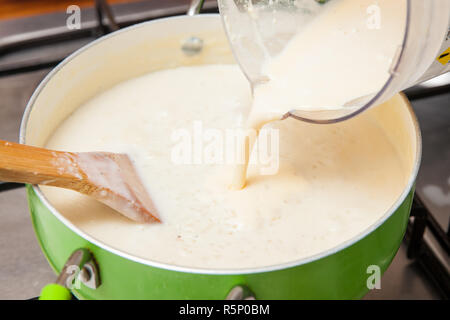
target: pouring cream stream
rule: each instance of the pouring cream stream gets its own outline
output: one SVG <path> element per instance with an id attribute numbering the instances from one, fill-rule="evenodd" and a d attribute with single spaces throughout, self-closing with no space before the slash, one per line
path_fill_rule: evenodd
<path id="1" fill-rule="evenodd" d="M 292 109 L 318 111 L 344 108 L 348 102 L 378 92 L 389 78 L 389 71 L 398 48 L 401 44 L 404 35 L 406 16 L 406 0 L 357 0 L 333 0 L 326 3 L 326 9 L 296 34 L 288 43 L 281 53 L 274 57 L 267 59 L 262 67 L 263 72 L 269 80 L 253 87 L 253 103 L 246 126 L 258 132 L 268 122 L 279 120 Z M 230 184 L 230 189 L 242 189 L 245 185 L 249 155 L 255 141 L 248 139 L 246 154 L 246 163 L 237 165 Z M 256 10 L 253 5 L 252 10 Z"/>

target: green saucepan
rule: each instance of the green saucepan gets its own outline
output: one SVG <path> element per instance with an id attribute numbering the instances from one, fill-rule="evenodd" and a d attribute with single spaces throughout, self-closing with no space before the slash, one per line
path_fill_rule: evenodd
<path id="1" fill-rule="evenodd" d="M 232 289 L 238 286 L 248 288 L 257 299 L 351 299 L 363 297 L 374 284 L 377 276 L 385 271 L 399 248 L 407 225 L 421 153 L 421 142 L 418 124 L 406 98 L 398 95 L 384 106 L 368 110 L 387 128 L 386 132 L 395 143 L 409 176 L 403 192 L 389 210 L 371 226 L 352 239 L 318 255 L 274 266 L 231 270 L 216 270 L 182 267 L 146 260 L 115 249 L 80 230 L 53 207 L 45 197 L 38 186 L 27 185 L 27 192 L 32 221 L 39 241 L 44 253 L 55 272 L 60 273 L 66 261 L 73 252 L 81 248 L 89 250 L 97 267 L 98 277 L 96 286 L 82 281 L 72 288 L 73 295 L 83 299 L 224 299 Z M 42 147 L 54 129 L 81 104 L 99 92 L 124 80 L 157 70 L 184 65 L 234 62 L 221 22 L 220 15 L 213 15 L 184 16 L 155 20 L 130 27 L 108 35 L 82 48 L 63 61 L 43 80 L 31 98 L 24 115 L 19 142 Z M 180 49 L 185 41 L 193 36 L 203 39 L 203 49 L 197 54 L 188 54 Z M 85 275 L 85 279 L 92 279 L 92 274 Z"/>

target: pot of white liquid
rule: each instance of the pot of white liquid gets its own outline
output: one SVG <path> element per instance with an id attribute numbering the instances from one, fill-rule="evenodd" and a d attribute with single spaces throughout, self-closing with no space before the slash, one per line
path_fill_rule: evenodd
<path id="1" fill-rule="evenodd" d="M 173 144 L 169 129 L 192 129 L 192 125 L 201 120 L 206 128 L 225 119 L 215 116 L 214 110 L 222 110 L 224 115 L 243 106 L 235 101 L 251 95 L 248 85 L 236 66 L 223 30 L 220 16 L 215 14 L 160 19 L 130 27 L 108 35 L 75 52 L 54 69 L 39 85 L 28 104 L 21 127 L 20 142 L 28 145 L 85 150 L 100 148 L 105 151 L 124 148 L 139 155 L 135 161 L 156 161 L 140 168 L 152 177 L 148 184 L 151 196 L 159 209 L 163 223 L 156 225 L 141 225 L 130 221 L 95 202 L 73 193 L 32 185 L 26 186 L 32 221 L 43 251 L 55 273 L 60 273 L 71 254 L 81 248 L 89 252 L 93 258 L 80 280 L 70 287 L 74 295 L 82 299 L 225 299 L 234 288 L 246 288 L 243 292 L 259 299 L 351 299 L 364 297 L 368 290 L 379 285 L 379 277 L 388 268 L 402 241 L 408 221 L 421 154 L 420 130 L 412 110 L 405 96 L 397 95 L 383 104 L 345 122 L 321 126 L 287 119 L 273 125 L 280 133 L 279 172 L 271 175 L 258 175 L 250 169 L 247 186 L 242 190 L 224 190 L 215 175 L 227 170 L 195 163 L 183 164 L 171 162 L 167 154 Z M 184 42 L 193 36 L 202 40 L 202 49 L 193 55 L 182 50 Z"/>

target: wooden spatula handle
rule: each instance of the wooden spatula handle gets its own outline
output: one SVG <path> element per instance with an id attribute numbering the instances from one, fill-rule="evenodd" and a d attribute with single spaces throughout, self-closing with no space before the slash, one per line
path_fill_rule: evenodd
<path id="1" fill-rule="evenodd" d="M 141 222 L 160 222 L 153 203 L 139 177 L 132 162 L 126 154 L 120 154 L 104 152 L 87 152 L 75 153 L 49 150 L 0 140 L 0 180 L 4 181 L 37 184 L 44 184 L 73 190 L 89 196 L 118 211 L 130 219 Z"/>
<path id="2" fill-rule="evenodd" d="M 45 184 L 73 189 L 77 189 L 76 185 L 83 177 L 83 172 L 77 169 L 75 158 L 75 154 L 68 152 L 54 151 L 46 149 L 0 140 L 0 181 L 15 182 L 38 184 Z"/>

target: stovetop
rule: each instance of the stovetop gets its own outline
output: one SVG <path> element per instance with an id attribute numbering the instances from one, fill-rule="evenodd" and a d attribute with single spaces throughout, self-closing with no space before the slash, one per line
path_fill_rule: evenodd
<path id="1" fill-rule="evenodd" d="M 448 252 L 450 209 L 450 73 L 438 79 L 408 90 L 407 94 L 419 119 L 423 137 L 423 158 L 417 181 L 417 196 L 406 238 L 390 267 L 382 277 L 380 290 L 371 290 L 364 299 L 432 299 L 449 298 L 448 286 L 450 266 Z M 62 41 L 46 41 L 37 44 L 30 40 L 30 31 L 57 28 L 65 13 L 57 13 L 28 18 L 5 21 L 0 20 L 0 139 L 18 141 L 19 124 L 27 101 L 38 84 L 57 62 L 81 46 L 91 41 L 101 33 L 95 25 L 95 9 L 83 9 L 87 22 L 83 25 L 91 31 L 67 37 Z M 0 287 L 0 299 L 27 299 L 37 296 L 44 285 L 55 280 L 55 276 L 40 249 L 31 224 L 24 188 L 0 184 Z M 187 7 L 187 0 L 161 0 L 128 5 L 119 5 L 112 7 L 119 26 L 163 16 L 184 13 Z M 213 1 L 207 1 L 207 10 L 216 10 Z M 20 46 L 14 47 L 14 39 L 22 41 Z"/>

